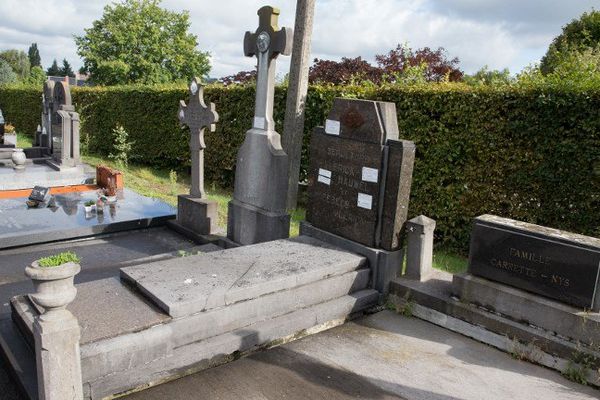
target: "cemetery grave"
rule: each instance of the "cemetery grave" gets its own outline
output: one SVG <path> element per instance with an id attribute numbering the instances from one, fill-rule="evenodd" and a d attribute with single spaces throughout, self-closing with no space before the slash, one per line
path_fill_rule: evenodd
<path id="1" fill-rule="evenodd" d="M 233 198 L 228 205 L 227 232 L 218 231 L 216 203 L 207 199 L 204 183 L 205 134 L 219 123 L 218 105 L 204 99 L 204 87 L 199 77 L 190 81 L 188 101 L 181 100 L 177 116 L 182 127 L 190 128 L 191 193 L 178 195 L 178 209 L 127 189 L 118 172 L 100 166 L 95 173 L 81 163 L 79 151 L 79 117 L 72 104 L 68 84 L 47 82 L 44 86 L 42 120 L 32 149 L 17 149 L 4 137 L 4 161 L 0 165 L 0 257 L 22 259 L 26 255 L 47 255 L 49 241 L 57 249 L 79 248 L 95 256 L 94 264 L 112 263 L 110 273 L 98 279 L 77 278 L 89 273 L 75 257 L 46 268 L 35 259 L 23 266 L 32 285 L 10 300 L 10 319 L 0 319 L 0 350 L 23 394 L 30 399 L 101 399 L 128 394 L 229 362 L 248 354 L 335 327 L 392 303 L 404 312 L 508 351 L 524 352 L 530 360 L 564 372 L 576 351 L 586 357 L 586 382 L 599 385 L 594 370 L 600 368 L 600 295 L 600 239 L 584 236 L 489 215 L 474 219 L 468 273 L 454 275 L 431 269 L 435 221 L 423 215 L 408 220 L 416 147 L 412 141 L 401 139 L 395 103 L 335 97 L 328 117 L 311 135 L 307 214 L 298 237 L 289 238 L 290 218 L 287 207 L 288 160 L 273 120 L 276 57 L 291 54 L 293 30 L 278 27 L 279 10 L 266 5 L 258 10 L 259 28 L 244 35 L 244 56 L 257 58 L 258 68 L 254 115 L 237 157 Z M 136 254 L 143 246 L 157 248 Z"/>

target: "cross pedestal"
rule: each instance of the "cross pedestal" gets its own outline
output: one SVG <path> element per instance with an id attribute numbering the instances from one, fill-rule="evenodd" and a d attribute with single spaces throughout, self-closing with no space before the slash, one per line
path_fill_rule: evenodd
<path id="1" fill-rule="evenodd" d="M 205 104 L 203 87 L 199 78 L 194 78 L 191 83 L 189 89 L 190 96 L 187 104 L 181 100 L 178 115 L 179 119 L 182 126 L 187 125 L 190 131 L 191 171 L 191 189 L 189 195 L 178 195 L 178 204 L 177 223 L 180 230 L 187 231 L 183 233 L 195 235 L 208 235 L 217 231 L 218 206 L 216 202 L 207 199 L 204 187 L 204 149 L 206 148 L 204 140 L 204 131 L 208 127 L 211 132 L 215 132 L 215 124 L 218 120 L 218 115 L 215 110 L 214 103 Z"/>
<path id="2" fill-rule="evenodd" d="M 246 245 L 289 237 L 289 225 L 290 217 L 286 210 L 286 199 L 288 183 L 288 159 L 281 146 L 280 135 L 274 130 L 273 111 L 276 58 L 279 54 L 287 55 L 291 54 L 292 38 L 292 30 L 288 28 L 279 28 L 277 24 L 279 10 L 269 6 L 265 6 L 258 10 L 259 26 L 255 33 L 246 32 L 244 43 L 245 56 L 251 57 L 256 56 L 258 60 L 258 68 L 255 112 L 253 122 L 253 128 L 247 131 L 244 142 L 238 153 L 235 180 L 234 198 L 229 204 L 228 229 L 227 237 L 237 243 Z"/>

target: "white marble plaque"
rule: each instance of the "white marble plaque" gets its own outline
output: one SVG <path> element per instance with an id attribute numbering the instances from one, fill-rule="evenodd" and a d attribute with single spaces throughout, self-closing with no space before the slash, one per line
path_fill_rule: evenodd
<path id="1" fill-rule="evenodd" d="M 327 134 L 334 135 L 339 135 L 340 133 L 340 123 L 339 121 L 331 120 L 327 119 L 326 122 L 325 127 L 325 131 Z"/>
<path id="2" fill-rule="evenodd" d="M 331 174 L 332 174 L 330 170 L 319 168 L 319 170 L 318 174 L 325 177 L 330 178 L 331 178 Z"/>
<path id="3" fill-rule="evenodd" d="M 378 182 L 378 169 L 366 167 L 362 167 L 362 181 L 376 183 Z"/>
<path id="4" fill-rule="evenodd" d="M 358 193 L 357 205 L 358 207 L 367 209 L 371 210 L 372 208 L 372 197 L 373 196 L 362 193 Z"/>
<path id="5" fill-rule="evenodd" d="M 332 172 L 330 170 L 319 168 L 318 175 L 318 181 L 327 185 L 330 185 L 331 181 Z"/>

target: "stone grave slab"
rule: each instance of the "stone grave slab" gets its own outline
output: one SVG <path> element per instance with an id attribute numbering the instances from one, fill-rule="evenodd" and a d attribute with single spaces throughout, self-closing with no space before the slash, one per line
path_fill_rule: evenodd
<path id="1" fill-rule="evenodd" d="M 365 266 L 365 258 L 339 249 L 313 238 L 302 236 L 294 239 L 281 240 L 194 256 L 154 263 L 149 266 L 135 266 L 121 269 L 122 278 L 136 286 L 172 317 L 180 317 L 228 305 L 277 291 L 283 290 L 359 269 Z"/>
<path id="2" fill-rule="evenodd" d="M 0 199 L 0 248 L 4 248 L 90 236 L 98 234 L 163 225 L 169 220 L 175 218 L 175 211 L 173 207 L 159 200 L 148 198 L 128 189 L 124 189 L 119 200 L 114 204 L 105 206 L 104 214 L 93 214 L 87 215 L 84 210 L 84 203 L 89 200 L 97 200 L 96 191 L 78 192 L 60 195 L 55 195 L 56 207 L 28 209 L 25 203 L 26 198 Z"/>
<path id="3" fill-rule="evenodd" d="M 468 271 L 474 275 L 502 283 L 582 308 L 599 310 L 600 300 L 597 295 L 598 282 L 600 274 L 600 239 L 585 236 L 491 215 L 484 215 L 475 219 L 472 232 Z"/>
<path id="4" fill-rule="evenodd" d="M 75 167 L 61 171 L 58 171 L 44 164 L 28 163 L 23 171 L 15 172 L 10 161 L 4 162 L 0 161 L 0 191 L 11 190 L 31 189 L 35 186 L 51 187 L 81 185 L 82 184 L 93 184 L 95 177 L 95 170 L 87 165 L 79 165 Z"/>
<path id="5" fill-rule="evenodd" d="M 152 305 L 141 296 L 123 284 L 116 278 L 110 278 L 75 285 L 79 294 L 67 308 L 78 320 L 81 330 L 81 345 L 147 329 L 170 320 L 171 318 Z M 27 326 L 26 332 L 31 333 L 32 329 L 33 317 L 38 315 L 44 310 L 25 296 L 18 296 L 11 301 L 11 305 L 14 311 L 19 314 L 20 318 Z"/>

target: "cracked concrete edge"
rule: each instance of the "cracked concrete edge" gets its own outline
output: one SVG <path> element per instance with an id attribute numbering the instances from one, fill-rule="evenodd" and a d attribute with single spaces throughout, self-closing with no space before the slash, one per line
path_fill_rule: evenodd
<path id="1" fill-rule="evenodd" d="M 491 346 L 509 354 L 518 356 L 519 359 L 524 360 L 564 373 L 570 368 L 574 367 L 583 369 L 584 366 L 562 358 L 547 353 L 532 343 L 524 344 L 505 335 L 501 335 L 487 330 L 483 327 L 472 324 L 415 303 L 411 303 L 410 308 L 411 315 L 449 330 Z M 600 388 L 600 371 L 588 370 L 585 375 L 587 383 L 597 388 Z M 391 293 L 389 299 L 393 304 L 402 305 L 406 303 L 405 299 Z"/>

